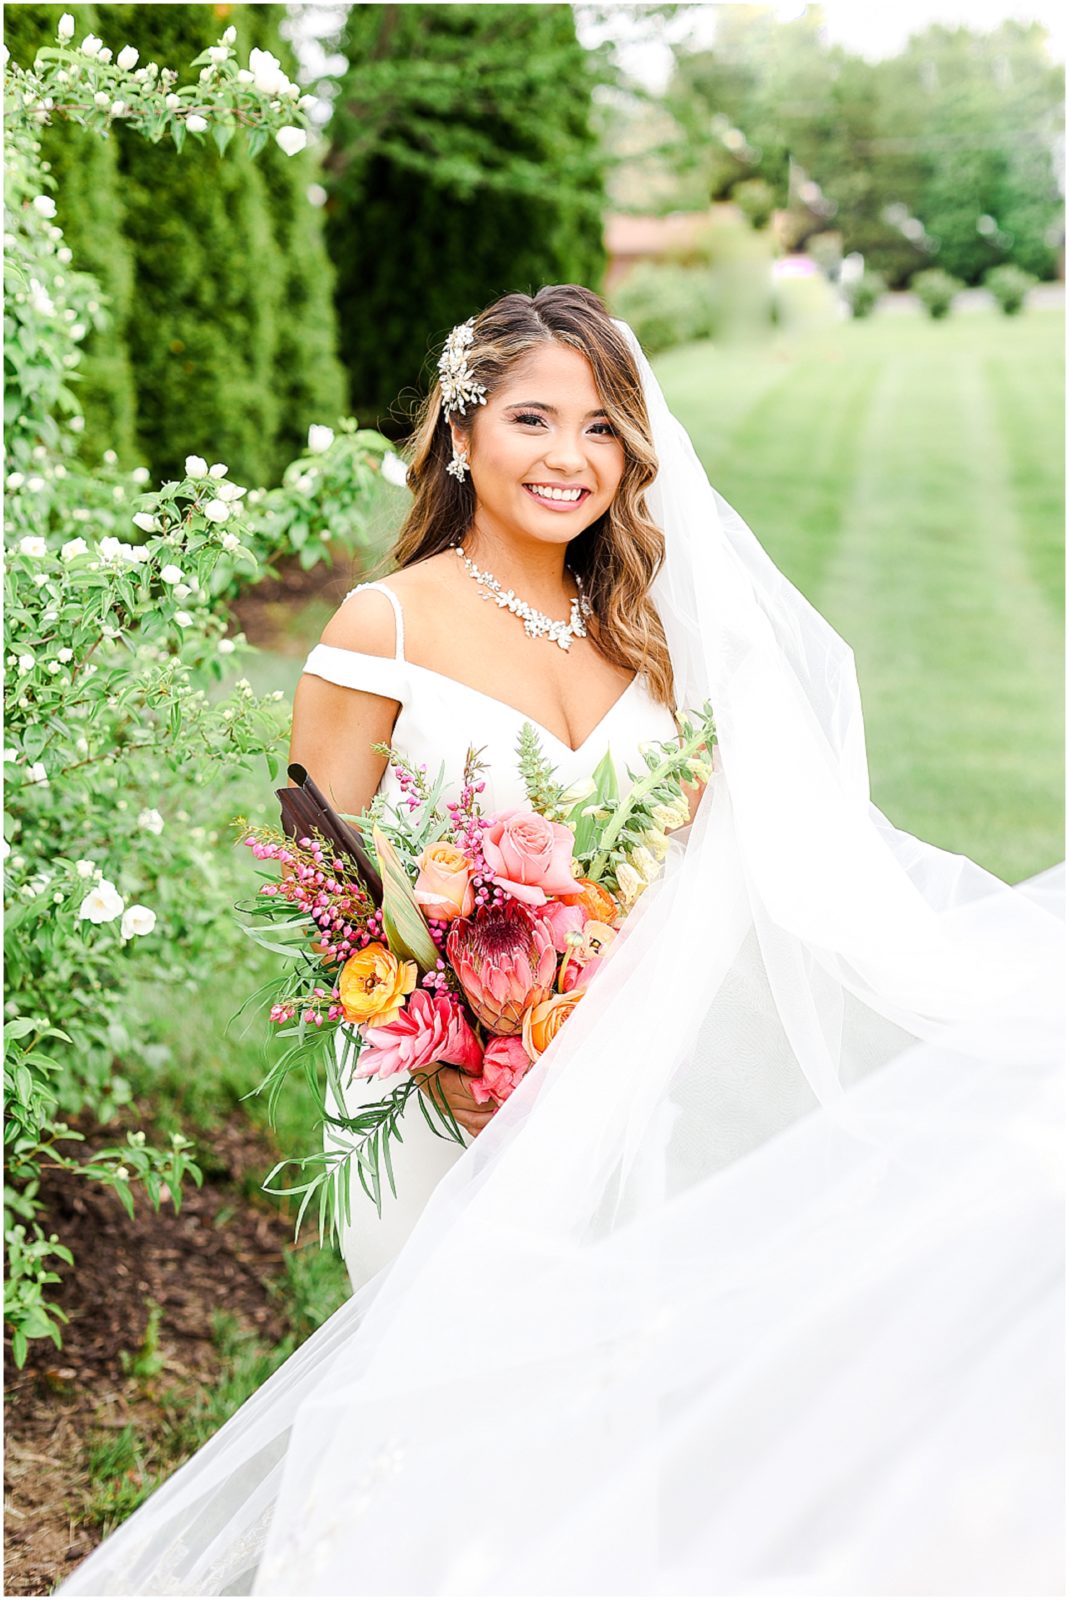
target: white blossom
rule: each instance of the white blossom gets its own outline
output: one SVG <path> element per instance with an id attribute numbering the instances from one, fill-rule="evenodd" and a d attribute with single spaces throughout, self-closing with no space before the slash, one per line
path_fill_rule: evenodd
<path id="1" fill-rule="evenodd" d="M 190 626 L 193 621 L 192 615 L 185 611 L 179 611 L 175 613 L 174 621 L 180 626 L 184 628 Z"/>
<path id="2" fill-rule="evenodd" d="M 236 648 L 234 640 L 229 638 L 223 637 L 218 642 L 218 652 L 221 654 L 229 654 L 234 652 Z"/>
<path id="3" fill-rule="evenodd" d="M 226 478 L 228 471 L 228 466 L 224 463 L 218 462 L 211 465 L 209 469 L 209 476 L 216 478 Z"/>
<path id="4" fill-rule="evenodd" d="M 254 47 L 249 54 L 249 66 L 255 86 L 262 94 L 273 95 L 280 93 L 288 82 L 287 76 L 282 69 L 279 60 L 269 52 Z"/>
<path id="5" fill-rule="evenodd" d="M 239 69 L 237 76 L 238 83 L 247 84 L 251 84 L 254 80 L 252 73 L 245 69 Z"/>
<path id="6" fill-rule="evenodd" d="M 220 498 L 214 498 L 203 507 L 203 515 L 211 522 L 220 523 L 226 521 L 230 514 L 229 508 L 225 501 Z"/>
<path id="7" fill-rule="evenodd" d="M 200 456 L 191 454 L 185 458 L 185 473 L 188 478 L 202 478 L 208 475 L 208 467 L 206 461 Z"/>
<path id="8" fill-rule="evenodd" d="M 115 1179 L 122 1181 L 128 1180 L 130 1175 L 129 1170 L 125 1165 L 121 1164 L 114 1169 L 113 1175 Z"/>
<path id="9" fill-rule="evenodd" d="M 134 482 L 142 484 L 148 481 L 150 476 L 149 469 L 144 466 L 140 466 L 132 470 L 131 477 Z"/>
<path id="10" fill-rule="evenodd" d="M 97 91 L 94 96 L 94 102 L 96 106 L 102 108 L 107 107 L 110 103 L 110 97 L 105 91 Z"/>
<path id="11" fill-rule="evenodd" d="M 82 42 L 81 49 L 82 53 L 90 57 L 98 56 L 102 47 L 102 40 L 90 33 L 86 37 Z"/>
<path id="12" fill-rule="evenodd" d="M 61 15 L 57 29 L 57 37 L 62 42 L 67 42 L 73 37 L 75 30 L 75 20 L 73 14 L 66 12 Z"/>
<path id="13" fill-rule="evenodd" d="M 123 914 L 124 901 L 113 882 L 102 877 L 83 899 L 78 915 L 78 920 L 88 920 L 96 924 L 112 921 Z"/>
<path id="14" fill-rule="evenodd" d="M 300 109 L 307 111 L 317 105 L 317 99 L 316 95 L 309 93 L 301 95 L 297 103 Z"/>
<path id="15" fill-rule="evenodd" d="M 223 43 L 231 46 L 235 44 L 237 39 L 237 31 L 235 25 L 229 25 L 224 31 L 222 38 Z"/>
<path id="16" fill-rule="evenodd" d="M 191 132 L 197 133 L 205 131 L 208 126 L 206 119 L 198 114 L 194 113 L 188 116 L 185 124 L 187 129 Z"/>
<path id="17" fill-rule="evenodd" d="M 137 63 L 139 56 L 139 51 L 130 44 L 121 49 L 116 60 L 117 66 L 125 71 L 131 70 Z"/>
<path id="18" fill-rule="evenodd" d="M 114 465 L 117 461 L 117 455 L 114 449 L 108 448 L 103 453 L 103 458 L 104 462 L 110 465 Z"/>
<path id="19" fill-rule="evenodd" d="M 29 301 L 32 308 L 43 316 L 50 316 L 54 314 L 55 307 L 53 301 L 44 288 L 36 278 L 31 278 L 29 294 Z"/>
<path id="20" fill-rule="evenodd" d="M 181 105 L 181 99 L 179 95 L 174 93 L 169 93 L 165 98 L 165 107 L 173 111 L 178 109 Z"/>
<path id="21" fill-rule="evenodd" d="M 291 156 L 304 150 L 307 144 L 307 133 L 302 129 L 291 126 L 285 126 L 276 131 L 275 138 L 277 144 L 287 156 Z"/>
<path id="22" fill-rule="evenodd" d="M 95 861 L 82 858 L 75 863 L 75 869 L 78 876 L 83 879 L 87 879 L 91 877 L 97 869 Z"/>
<path id="23" fill-rule="evenodd" d="M 158 835 L 164 830 L 164 819 L 158 810 L 153 808 L 145 808 L 139 813 L 136 825 L 146 831 Z"/>
<path id="24" fill-rule="evenodd" d="M 219 488 L 218 497 L 226 502 L 239 500 L 246 495 L 246 488 L 229 482 L 222 482 Z"/>
<path id="25" fill-rule="evenodd" d="M 394 486 L 405 487 L 406 481 L 407 467 L 404 460 L 391 451 L 387 451 L 382 459 L 381 472 L 384 479 Z"/>
<path id="26" fill-rule="evenodd" d="M 334 431 L 329 426 L 313 424 L 308 428 L 308 450 L 313 453 L 324 453 L 334 441 Z"/>
<path id="27" fill-rule="evenodd" d="M 160 524 L 157 519 L 152 514 L 145 512 L 140 512 L 133 515 L 132 520 L 135 525 L 143 531 L 150 532 L 159 531 Z"/>
<path id="28" fill-rule="evenodd" d="M 236 535 L 231 532 L 227 532 L 221 541 L 223 550 L 232 551 L 240 546 L 240 541 Z"/>
<path id="29" fill-rule="evenodd" d="M 18 665 L 21 672 L 28 672 L 32 670 L 36 663 L 36 658 L 31 652 L 25 652 L 18 655 Z"/>
<path id="30" fill-rule="evenodd" d="M 85 420 L 84 415 L 78 414 L 71 417 L 68 422 L 68 426 L 71 432 L 78 433 L 83 432 L 85 425 Z"/>
<path id="31" fill-rule="evenodd" d="M 127 109 L 125 102 L 119 100 L 112 102 L 109 113 L 113 116 L 119 116 L 124 115 Z"/>
<path id="32" fill-rule="evenodd" d="M 102 46 L 98 53 L 98 59 L 105 64 L 110 64 L 112 57 L 112 52 L 110 48 Z"/>
<path id="33" fill-rule="evenodd" d="M 43 558 L 47 553 L 47 544 L 43 536 L 37 535 L 28 535 L 20 538 L 19 549 L 21 553 L 34 558 Z"/>
<path id="34" fill-rule="evenodd" d="M 72 647 L 61 647 L 57 653 L 58 660 L 64 664 L 69 663 L 72 658 L 74 653 Z"/>
<path id="35" fill-rule="evenodd" d="M 173 564 L 168 564 L 163 567 L 160 572 L 161 581 L 168 584 L 176 584 L 183 582 L 183 574 L 180 568 Z"/>
<path id="36" fill-rule="evenodd" d="M 17 471 L 13 471 L 6 477 L 6 486 L 11 490 L 16 490 L 22 486 L 25 480 L 23 474 Z"/>
<path id="37" fill-rule="evenodd" d="M 30 783 L 36 785 L 49 786 L 49 781 L 44 763 L 42 762 L 37 762 L 30 765 L 28 769 L 28 775 Z"/>
<path id="38" fill-rule="evenodd" d="M 99 541 L 98 550 L 100 557 L 106 561 L 112 561 L 120 558 L 122 551 L 122 545 L 120 540 L 113 536 L 106 536 Z"/>
<path id="39" fill-rule="evenodd" d="M 19 758 L 19 753 L 16 747 L 6 747 L 3 752 L 3 762 L 6 764 L 10 762 L 17 762 Z"/>
<path id="40" fill-rule="evenodd" d="M 216 65 L 226 62 L 230 57 L 232 52 L 224 45 L 209 47 L 209 57 L 211 62 Z"/>
<path id="41" fill-rule="evenodd" d="M 173 593 L 176 599 L 185 599 L 194 592 L 188 584 L 184 582 L 180 582 L 174 585 Z"/>
<path id="42" fill-rule="evenodd" d="M 41 215 L 50 219 L 56 215 L 56 206 L 55 201 L 51 196 L 42 194 L 35 197 L 32 202 L 34 209 Z"/>

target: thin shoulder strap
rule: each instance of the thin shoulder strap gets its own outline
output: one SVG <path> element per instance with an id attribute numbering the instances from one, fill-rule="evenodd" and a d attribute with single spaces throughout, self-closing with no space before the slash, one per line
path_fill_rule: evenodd
<path id="1" fill-rule="evenodd" d="M 353 594 L 365 589 L 376 589 L 387 595 L 394 610 L 396 629 L 395 660 L 404 661 L 404 627 L 402 610 L 399 598 L 393 590 L 381 581 L 370 581 L 356 585 L 345 597 L 346 601 Z"/>

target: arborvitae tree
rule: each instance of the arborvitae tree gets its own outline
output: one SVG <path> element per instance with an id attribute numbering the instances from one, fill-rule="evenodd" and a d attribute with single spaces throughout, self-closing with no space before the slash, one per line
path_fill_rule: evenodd
<path id="1" fill-rule="evenodd" d="M 270 140 L 256 158 L 267 189 L 270 223 L 284 267 L 283 307 L 276 350 L 274 386 L 280 413 L 275 449 L 278 471 L 305 447 L 310 422 L 330 423 L 349 410 L 348 376 L 337 354 L 337 322 L 334 304 L 335 273 L 324 240 L 324 210 L 309 199 L 309 188 L 321 179 L 317 157 L 310 148 L 289 158 Z M 255 4 L 233 8 L 229 21 L 236 25 L 238 57 L 245 62 L 252 47 L 272 52 L 291 81 L 296 81 L 297 63 L 290 43 L 279 30 L 286 13 L 286 6 Z"/>
<path id="2" fill-rule="evenodd" d="M 42 153 L 56 182 L 57 222 L 72 253 L 71 270 L 92 273 L 107 298 L 101 305 L 109 320 L 105 328 L 90 328 L 81 346 L 81 361 L 69 377 L 85 416 L 85 427 L 78 439 L 77 456 L 87 463 L 97 463 L 105 449 L 114 448 L 123 467 L 142 463 L 136 440 L 136 389 L 125 334 L 133 298 L 134 262 L 123 228 L 123 207 L 115 144 L 57 116 L 51 124 L 40 126 Z M 15 62 L 25 68 L 31 67 L 38 48 L 57 44 L 57 27 L 65 6 L 16 4 L 4 7 L 3 38 Z M 76 6 L 77 41 L 101 29 L 96 5 Z"/>
<path id="3" fill-rule="evenodd" d="M 599 289 L 606 264 L 601 230 L 605 196 L 603 160 L 591 122 L 591 94 L 599 72 L 576 39 L 573 12 L 566 5 L 360 5 L 350 7 L 338 49 L 350 61 L 329 127 L 327 243 L 335 266 L 342 356 L 349 369 L 355 404 L 366 423 L 396 432 L 404 417 L 394 406 L 399 392 L 422 381 L 424 366 L 448 329 L 503 292 L 534 292 L 546 282 L 578 281 Z"/>
<path id="4" fill-rule="evenodd" d="M 114 129 L 126 215 L 125 225 L 136 261 L 136 292 L 126 331 L 138 390 L 138 441 L 155 478 L 180 477 L 187 452 L 226 462 L 239 482 L 272 482 L 279 412 L 274 369 L 285 274 L 270 223 L 266 181 L 239 133 L 223 158 L 209 135 L 196 136 L 202 147 L 175 160 L 173 148 L 153 145 L 119 126 Z M 140 50 L 140 60 L 174 68 L 190 82 L 189 63 L 220 35 L 237 8 L 194 4 L 162 5 L 110 4 L 101 11 L 101 35 L 115 52 L 128 43 Z"/>

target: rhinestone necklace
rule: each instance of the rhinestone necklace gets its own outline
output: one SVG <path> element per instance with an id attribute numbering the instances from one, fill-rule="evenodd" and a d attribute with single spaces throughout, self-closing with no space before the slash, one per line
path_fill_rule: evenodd
<path id="1" fill-rule="evenodd" d="M 581 577 L 573 572 L 579 594 L 572 598 L 570 620 L 566 623 L 554 620 L 522 600 L 510 589 L 506 590 L 493 575 L 477 568 L 459 544 L 451 547 L 463 561 L 470 576 L 485 586 L 482 599 L 494 599 L 499 607 L 506 608 L 523 619 L 525 631 L 530 637 L 546 636 L 555 641 L 561 650 L 569 650 L 573 637 L 587 637 L 587 632 L 583 619 L 592 615 L 592 606 L 584 592 Z"/>

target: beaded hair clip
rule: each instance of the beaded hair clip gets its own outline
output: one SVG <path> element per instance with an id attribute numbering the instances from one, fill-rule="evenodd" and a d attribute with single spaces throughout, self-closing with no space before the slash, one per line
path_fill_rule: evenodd
<path id="1" fill-rule="evenodd" d="M 465 415 L 465 404 L 486 404 L 486 387 L 476 380 L 467 363 L 466 350 L 474 341 L 473 316 L 464 322 L 455 326 L 448 337 L 438 364 L 438 369 L 446 418 L 454 409 Z"/>

